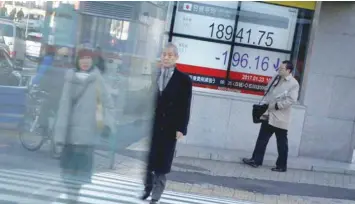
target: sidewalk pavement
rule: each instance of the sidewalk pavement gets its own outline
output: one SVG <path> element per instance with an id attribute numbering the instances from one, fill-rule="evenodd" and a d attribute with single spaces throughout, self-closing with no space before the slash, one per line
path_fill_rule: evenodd
<path id="1" fill-rule="evenodd" d="M 250 152 L 230 150 L 221 149 L 206 147 L 201 147 L 180 143 L 177 146 L 177 150 L 176 157 L 191 157 L 210 160 L 229 162 L 233 162 L 242 163 L 242 158 L 250 158 L 252 153 Z M 355 175 L 355 164 L 326 160 L 322 159 L 318 159 L 307 157 L 288 157 L 288 169 L 294 169 L 311 171 L 333 173 L 338 173 L 350 175 Z M 269 167 L 274 167 L 277 157 L 276 155 L 266 155 L 265 156 L 263 165 Z"/>
<path id="2" fill-rule="evenodd" d="M 177 150 L 175 156 L 178 157 L 196 158 L 197 159 L 226 162 L 242 163 L 242 158 L 250 158 L 251 152 L 229 150 L 203 147 L 178 143 L 177 146 Z M 355 164 L 326 160 L 322 159 L 318 159 L 306 157 L 288 157 L 288 168 L 293 169 L 311 171 L 317 172 L 336 173 L 350 175 L 355 175 Z M 147 151 L 148 146 L 148 138 L 146 137 L 128 147 L 127 149 L 131 150 L 140 151 Z M 266 154 L 264 158 L 263 166 L 268 167 L 274 167 L 277 159 L 277 155 L 270 155 Z"/>
<path id="3" fill-rule="evenodd" d="M 182 174 L 195 172 L 213 177 L 224 176 L 232 179 L 234 178 L 257 179 L 267 181 L 271 181 L 286 182 L 296 184 L 308 184 L 327 187 L 335 187 L 355 190 L 355 175 L 349 175 L 331 172 L 325 172 L 311 171 L 296 169 L 290 169 L 285 173 L 272 172 L 268 167 L 263 167 L 255 169 L 239 163 L 234 163 L 183 157 L 176 157 L 173 164 L 172 173 L 178 172 Z M 277 195 L 265 194 L 259 193 L 252 189 L 248 191 L 236 188 L 227 187 L 222 184 L 215 185 L 208 183 L 194 183 L 190 181 L 179 182 L 169 180 L 167 184 L 167 189 L 174 191 L 192 193 L 218 197 L 225 197 L 240 200 L 250 201 L 259 203 L 276 204 L 317 204 L 315 203 L 324 204 L 355 204 L 355 201 L 348 200 L 305 196 L 287 195 L 283 194 Z M 143 179 L 145 163 L 143 158 L 146 153 L 141 147 L 140 151 L 137 144 L 130 146 L 131 151 L 136 148 L 135 154 L 140 156 L 135 156 L 124 154 L 116 154 L 115 169 L 113 171 L 118 174 L 139 179 Z"/>

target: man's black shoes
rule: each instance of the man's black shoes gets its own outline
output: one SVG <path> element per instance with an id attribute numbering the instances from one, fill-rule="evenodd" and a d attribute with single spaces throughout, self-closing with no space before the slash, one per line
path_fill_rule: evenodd
<path id="1" fill-rule="evenodd" d="M 145 200 L 150 196 L 150 192 L 144 191 L 144 192 L 140 197 L 141 200 Z"/>
<path id="2" fill-rule="evenodd" d="M 243 163 L 255 168 L 259 167 L 261 165 L 257 164 L 253 159 L 242 158 L 244 159 L 242 159 Z"/>
<path id="3" fill-rule="evenodd" d="M 242 160 L 244 164 L 246 164 L 252 167 L 257 168 L 261 165 L 257 163 L 254 161 L 256 160 L 244 158 Z M 287 168 L 281 167 L 275 167 L 271 169 L 272 171 L 277 172 L 286 172 L 287 170 Z"/>
<path id="4" fill-rule="evenodd" d="M 277 167 L 270 169 L 275 172 L 286 172 L 287 170 L 287 168 Z"/>
<path id="5" fill-rule="evenodd" d="M 141 200 L 147 200 L 148 196 L 149 197 L 151 193 L 146 191 L 144 191 L 142 195 L 140 197 Z M 150 202 L 150 204 L 157 204 L 160 202 L 157 200 L 152 199 Z"/>

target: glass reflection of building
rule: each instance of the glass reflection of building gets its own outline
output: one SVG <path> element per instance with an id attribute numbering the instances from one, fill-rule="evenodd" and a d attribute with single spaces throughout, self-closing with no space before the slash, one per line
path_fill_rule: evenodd
<path id="1" fill-rule="evenodd" d="M 46 9 L 47 13 L 44 31 L 44 42 L 58 46 L 74 47 L 84 44 L 93 48 L 100 47 L 103 53 L 103 56 L 110 72 L 118 72 L 126 74 L 135 74 L 148 73 L 148 64 L 154 61 L 160 51 L 163 39 L 163 34 L 167 10 L 167 3 L 141 2 L 117 2 L 65 1 L 54 1 L 50 2 L 46 2 Z"/>
<path id="2" fill-rule="evenodd" d="M 152 87 L 156 83 L 152 83 L 154 67 L 158 55 L 161 50 L 164 33 L 164 29 L 167 12 L 167 3 L 160 2 L 156 3 L 152 2 L 128 2 L 60 1 L 46 1 L 46 14 L 43 31 L 43 43 L 54 45 L 56 48 L 65 47 L 71 48 L 71 59 L 74 60 L 76 51 L 81 47 L 87 47 L 93 49 L 101 48 L 101 54 L 105 62 L 106 70 L 104 77 L 111 93 L 115 99 L 117 121 L 128 115 L 136 118 L 151 114 L 152 95 L 146 93 L 151 93 Z M 138 128 L 145 128 L 149 125 Z"/>

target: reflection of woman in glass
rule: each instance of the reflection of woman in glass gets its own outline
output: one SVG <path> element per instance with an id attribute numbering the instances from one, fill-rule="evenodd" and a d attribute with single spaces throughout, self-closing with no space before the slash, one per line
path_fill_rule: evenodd
<path id="1" fill-rule="evenodd" d="M 113 105 L 113 103 L 105 87 L 104 82 L 99 70 L 93 64 L 93 53 L 91 50 L 83 49 L 79 50 L 76 62 L 76 70 L 69 70 L 66 75 L 65 82 L 59 107 L 57 120 L 54 134 L 55 142 L 59 147 L 63 147 L 62 150 L 60 165 L 62 169 L 62 175 L 64 180 L 73 179 L 80 181 L 78 185 L 68 184 L 68 197 L 69 201 L 75 203 L 78 197 L 81 185 L 91 182 L 93 163 L 93 153 L 95 144 L 97 140 L 97 135 L 101 134 L 107 136 L 114 130 Z"/>

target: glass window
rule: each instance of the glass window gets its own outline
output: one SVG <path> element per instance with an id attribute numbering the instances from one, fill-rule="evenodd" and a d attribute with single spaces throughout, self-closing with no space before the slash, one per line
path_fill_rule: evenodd
<path id="1" fill-rule="evenodd" d="M 123 21 L 122 31 L 121 34 L 120 39 L 123 40 L 127 40 L 128 38 L 128 36 L 129 32 L 128 34 L 130 22 L 128 21 Z"/>
<path id="2" fill-rule="evenodd" d="M 93 47 L 100 46 L 104 50 L 111 52 L 129 52 L 127 53 L 133 52 L 134 40 L 130 39 L 129 30 L 132 24 L 128 21 L 97 17 L 86 15 L 83 16 L 84 19 L 81 34 L 80 43 L 89 43 Z"/>
<path id="3" fill-rule="evenodd" d="M 126 21 L 124 21 L 112 20 L 111 24 L 111 28 L 110 33 L 112 37 L 114 37 L 119 40 L 127 40 L 128 38 L 128 34 L 129 26 L 130 22 Z"/>
<path id="4" fill-rule="evenodd" d="M 42 38 L 38 36 L 32 35 L 28 35 L 27 38 L 28 41 L 41 42 L 41 40 Z"/>
<path id="5" fill-rule="evenodd" d="M 25 18 L 27 19 L 27 18 L 31 20 L 41 20 L 43 17 L 41 15 L 35 14 L 29 14 L 29 17 L 27 14 Z"/>
<path id="6" fill-rule="evenodd" d="M 0 24 L 0 35 L 3 36 L 9 37 L 13 37 L 13 26 L 8 24 Z"/>
<path id="7" fill-rule="evenodd" d="M 15 69 L 0 69 L 13 71 L 14 78 L 23 77 L 22 84 L 31 84 L 31 86 L 16 88 L 9 91 L 2 86 L 0 97 L 0 129 L 2 138 L 0 146 L 6 154 L 6 159 L 2 163 L 4 167 L 0 175 L 10 176 L 1 178 L 10 181 L 4 186 L 0 203 L 57 203 L 129 203 L 139 202 L 133 193 L 140 183 L 126 179 L 127 184 L 131 183 L 130 190 L 118 195 L 115 191 L 125 187 L 119 184 L 110 186 L 116 179 L 104 176 L 118 165 L 118 152 L 126 152 L 143 153 L 138 150 L 129 150 L 132 145 L 146 138 L 147 134 L 142 134 L 150 131 L 155 84 L 150 73 L 156 70 L 151 64 L 151 55 L 156 56 L 160 38 L 164 31 L 160 24 L 165 21 L 156 17 L 164 10 L 156 6 L 148 9 L 151 15 L 149 24 L 141 22 L 138 17 L 151 2 L 98 2 L 88 10 L 93 11 L 89 14 L 75 9 L 73 5 L 74 1 L 45 1 L 45 10 L 37 11 L 46 15 L 41 32 L 27 31 L 28 36 L 23 35 L 24 29 L 1 25 L 0 32 L 15 38 L 16 46 L 12 50 L 12 54 L 19 58 L 19 66 Z M 97 104 L 102 106 L 101 116 L 106 118 L 102 133 L 99 129 L 80 119 L 84 118 L 97 123 Z M 92 133 L 83 142 L 79 142 L 81 134 L 69 134 L 78 121 L 85 126 L 82 131 Z M 67 114 L 64 106 L 65 101 L 93 105 L 84 111 L 80 110 L 80 106 L 70 106 L 71 111 Z M 74 67 L 87 73 L 78 73 L 70 76 L 77 78 L 79 83 L 74 83 L 67 77 Z M 6 68 L 9 62 L 5 55 L 0 55 L 0 68 Z M 63 130 L 64 135 L 58 133 L 61 120 L 69 126 Z M 88 44 L 86 48 L 94 48 L 95 52 L 82 51 L 83 43 Z M 67 168 L 69 162 L 81 169 L 71 171 Z M 122 8 L 122 15 L 117 15 L 117 10 L 106 9 L 110 7 Z M 10 135 L 1 128 L 14 130 L 15 136 Z M 39 16 L 29 14 L 28 19 L 39 20 Z M 30 8 L 22 8 L 23 12 L 34 11 L 32 3 Z M 140 178 L 138 174 L 126 176 L 136 180 Z M 91 6 L 81 1 L 80 8 Z M 24 36 L 28 40 L 43 43 L 23 42 Z M 99 190 L 100 186 L 107 186 L 105 192 Z M 87 190 L 92 187 L 97 189 L 88 194 Z M 141 168 L 142 162 L 136 160 L 137 167 Z M 89 99 L 79 98 L 86 96 L 85 92 L 89 93 Z M 75 114 L 80 112 L 83 117 L 79 116 L 77 121 Z M 27 187 L 18 186 L 25 181 Z M 91 194 L 96 192 L 101 194 L 93 197 Z M 35 162 L 29 165 L 23 160 Z M 124 15 L 131 18 L 117 18 Z M 23 67 L 20 57 L 24 57 Z M 95 72 L 96 67 L 103 72 Z M 99 80 L 101 73 L 104 81 Z M 63 135 L 63 142 L 58 142 Z M 71 90 L 65 90 L 69 85 Z M 54 191 L 47 189 L 55 187 Z M 77 161 L 84 161 L 77 165 Z M 129 7 L 130 11 L 123 10 Z M 6 79 L 12 79 L 5 75 Z M 61 117 L 65 114 L 69 117 Z"/>

